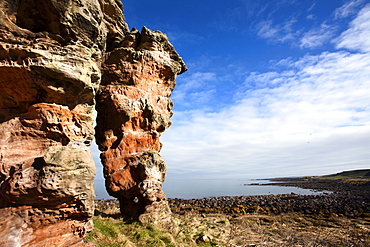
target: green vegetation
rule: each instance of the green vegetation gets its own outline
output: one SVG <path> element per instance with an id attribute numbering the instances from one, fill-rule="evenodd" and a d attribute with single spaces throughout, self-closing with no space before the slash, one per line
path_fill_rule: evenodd
<path id="1" fill-rule="evenodd" d="M 370 180 L 370 169 L 360 169 L 362 170 L 357 170 L 345 171 L 334 174 L 319 176 L 312 176 L 292 177 L 283 177 L 277 179 L 331 179 L 335 180 L 335 179 L 360 180 Z"/>
<path id="2" fill-rule="evenodd" d="M 370 169 L 362 169 L 364 170 L 360 170 L 344 171 L 336 174 L 321 176 L 315 178 L 332 179 L 370 179 Z"/>
<path id="3" fill-rule="evenodd" d="M 199 246 L 203 247 L 210 246 L 353 246 L 370 246 L 370 214 L 368 210 L 368 187 L 370 179 L 370 169 L 346 171 L 331 175 L 309 177 L 291 178 L 286 181 L 306 182 L 311 186 L 336 186 L 340 185 L 346 189 L 351 188 L 359 203 L 355 203 L 355 210 L 351 209 L 349 202 L 345 197 L 344 212 L 331 212 L 331 204 L 326 199 L 322 205 L 330 205 L 323 209 L 319 207 L 320 211 L 310 211 L 306 208 L 301 212 L 291 212 L 287 210 L 279 210 L 279 205 L 268 211 L 264 206 L 256 205 L 241 205 L 237 203 L 233 206 L 223 206 L 228 214 L 223 214 L 220 208 L 190 206 L 178 207 L 172 207 L 174 227 L 170 230 L 160 229 L 153 226 L 148 226 L 135 222 L 127 222 L 116 218 L 119 214 L 119 207 L 112 202 L 111 207 L 96 207 L 96 215 L 93 219 L 96 229 L 86 236 L 85 240 L 94 243 L 97 247 L 113 246 L 139 247 L 144 246 L 194 247 Z M 335 196 L 336 202 L 341 202 L 341 197 Z M 360 204 L 362 205 L 362 211 L 358 211 Z M 293 200 L 291 195 L 288 200 Z M 289 208 L 293 205 L 290 201 Z"/>
<path id="4" fill-rule="evenodd" d="M 221 246 L 300 246 L 370 246 L 370 232 L 369 228 L 370 218 L 365 217 L 357 218 L 347 218 L 336 215 L 330 218 L 317 215 L 306 215 L 299 213 L 289 213 L 277 215 L 266 215 L 252 214 L 236 217 L 229 217 L 221 214 L 207 215 L 194 214 L 184 215 L 174 215 L 175 227 L 171 232 L 167 230 L 161 230 L 151 226 L 145 226 L 136 222 L 131 223 L 109 217 L 98 216 L 93 218 L 96 229 L 87 236 L 85 240 L 93 243 L 99 247 L 109 246 L 114 247 L 122 246 L 127 247 L 158 247 L 162 246 L 177 247 L 193 247 L 198 246 L 202 247 Z"/>
<path id="5" fill-rule="evenodd" d="M 207 235 L 200 229 L 190 227 L 189 222 L 182 221 L 177 227 L 171 231 L 166 230 L 162 230 L 152 226 L 145 226 L 137 222 L 126 222 L 121 219 L 116 219 L 109 217 L 94 216 L 93 221 L 96 229 L 87 235 L 84 240 L 93 243 L 99 247 L 137 246 L 154 247 L 167 246 L 165 247 L 190 246 L 216 246 L 217 244 L 214 240 L 207 237 L 205 240 L 201 238 Z M 208 224 L 204 224 L 205 229 L 209 227 L 213 229 L 216 228 Z"/>
<path id="6" fill-rule="evenodd" d="M 164 231 L 161 231 L 150 226 L 144 226 L 136 222 L 131 223 L 127 222 L 121 220 L 108 217 L 104 218 L 100 216 L 93 217 L 95 227 L 95 230 L 89 234 L 84 240 L 95 243 L 96 246 L 112 247 L 125 246 L 175 246 L 173 237 L 168 233 Z"/>

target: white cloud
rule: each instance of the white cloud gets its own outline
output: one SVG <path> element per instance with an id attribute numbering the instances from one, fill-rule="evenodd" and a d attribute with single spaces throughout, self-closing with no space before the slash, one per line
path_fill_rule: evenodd
<path id="1" fill-rule="evenodd" d="M 280 24 L 276 24 L 271 20 L 265 20 L 258 23 L 255 27 L 258 36 L 273 43 L 285 43 L 290 42 L 294 45 L 296 45 L 303 49 L 309 49 L 318 48 L 330 42 L 334 37 L 339 29 L 340 21 L 337 20 L 348 17 L 353 15 L 357 12 L 359 7 L 363 4 L 363 0 L 353 0 L 336 9 L 333 13 L 332 19 L 328 19 L 319 25 L 315 25 L 306 31 L 302 28 L 298 29 L 296 24 L 294 25 L 297 21 L 294 17 Z M 370 4 L 368 4 L 359 12 L 357 18 L 351 22 L 350 27 L 347 31 L 342 34 L 340 38 L 336 40 L 337 48 L 345 48 L 360 51 L 368 51 L 370 46 L 370 18 Z M 316 19 L 315 15 L 309 14 L 305 19 L 312 20 Z M 315 6 L 314 3 L 306 12 L 310 12 Z"/>
<path id="2" fill-rule="evenodd" d="M 306 16 L 306 19 L 311 20 L 315 20 L 316 18 L 316 16 L 312 14 L 310 14 Z"/>
<path id="3" fill-rule="evenodd" d="M 370 4 L 367 4 L 359 13 L 355 19 L 350 23 L 350 28 L 341 34 L 341 35 L 337 41 L 337 48 L 346 48 L 352 50 L 364 52 L 370 52 L 370 38 L 369 40 L 370 34 Z"/>
<path id="4" fill-rule="evenodd" d="M 293 40 L 295 35 L 293 31 L 292 25 L 297 21 L 293 19 L 291 19 L 279 25 L 275 24 L 270 20 L 266 20 L 261 22 L 256 25 L 256 29 L 258 30 L 257 35 L 261 38 L 266 39 L 272 42 L 277 42 L 282 43 Z"/>
<path id="5" fill-rule="evenodd" d="M 214 93 L 213 86 L 214 88 L 213 82 L 217 81 L 216 74 L 209 72 L 196 72 L 185 75 L 178 79 L 178 85 L 173 93 L 172 99 L 178 104 L 188 106 L 194 104 L 200 104 L 205 102 L 212 97 Z"/>
<path id="6" fill-rule="evenodd" d="M 307 32 L 303 34 L 303 36 L 300 41 L 300 47 L 303 48 L 315 48 L 321 46 L 331 39 L 333 37 L 334 33 L 333 26 L 332 26 L 325 24 L 321 24 L 320 27 L 312 29 Z"/>
<path id="7" fill-rule="evenodd" d="M 364 1 L 362 0 L 352 0 L 354 1 L 349 1 L 349 2 L 336 9 L 334 13 L 335 19 L 345 18 L 357 12 L 357 7 Z"/>
<path id="8" fill-rule="evenodd" d="M 204 41 L 204 37 L 197 35 L 196 34 L 182 31 L 171 31 L 173 32 L 168 32 L 167 35 L 170 41 L 175 44 L 176 48 L 178 46 L 182 46 L 192 44 L 192 45 L 197 44 L 198 44 Z"/>
<path id="9" fill-rule="evenodd" d="M 279 65 L 285 64 L 285 70 L 251 74 L 246 78 L 244 92 L 239 92 L 242 96 L 237 104 L 213 113 L 206 113 L 201 111 L 179 112 L 175 114 L 174 125 L 163 136 L 164 147 L 162 153 L 168 165 L 170 174 L 192 172 L 194 176 L 204 174 L 225 176 L 230 175 L 246 177 L 266 177 L 296 175 L 313 175 L 330 173 L 353 168 L 367 168 L 370 161 L 370 114 L 370 97 L 370 54 L 352 54 L 348 52 L 331 53 L 327 52 L 315 56 L 306 56 L 296 61 L 286 60 Z"/>
<path id="10" fill-rule="evenodd" d="M 365 168 L 369 166 L 370 158 L 370 114 L 370 83 L 370 59 L 368 38 L 370 5 L 366 5 L 351 23 L 350 28 L 341 35 L 337 47 L 363 51 L 363 53 L 352 53 L 343 51 L 333 52 L 324 52 L 318 55 L 307 55 L 297 60 L 289 58 L 274 63 L 276 70 L 264 73 L 251 72 L 244 82 L 244 90 L 237 92 L 239 103 L 212 113 L 200 111 L 176 112 L 173 127 L 164 134 L 163 139 L 164 145 L 163 154 L 168 164 L 170 173 L 200 175 L 219 176 L 264 177 L 326 174 L 351 169 Z M 325 26 L 322 31 L 323 40 L 319 42 L 313 38 L 309 41 L 308 37 L 315 37 L 315 32 L 307 33 L 306 46 L 312 46 L 326 41 L 330 27 Z M 272 27 L 272 23 L 268 22 L 261 26 L 266 39 L 280 32 Z M 316 37 L 320 37 L 318 30 Z"/>
<path id="11" fill-rule="evenodd" d="M 327 174 L 351 169 L 368 168 L 370 161 L 370 82 L 370 46 L 369 42 L 370 16 L 370 3 L 361 10 L 345 32 L 335 41 L 338 49 L 346 48 L 352 51 L 323 52 L 317 55 L 307 55 L 297 59 L 289 58 L 274 62 L 274 70 L 264 73 L 259 72 L 249 73 L 236 93 L 238 102 L 210 113 L 206 106 L 197 110 L 176 111 L 173 119 L 173 126 L 164 133 L 161 139 L 164 145 L 162 152 L 170 174 L 189 174 L 193 177 L 199 175 L 239 176 L 245 178 Z M 195 66 L 198 72 L 188 72 L 180 77 L 172 98 L 177 106 L 202 105 L 202 101 L 208 103 L 216 98 L 215 86 L 222 76 L 221 72 L 204 72 L 210 64 L 203 66 Z M 318 47 L 333 37 L 333 25 L 324 24 L 304 33 L 292 29 L 296 20 L 292 19 L 282 24 L 276 24 L 272 21 L 263 21 L 258 24 L 256 29 L 260 37 L 275 42 L 297 41 L 300 34 L 304 34 L 297 44 L 304 48 Z M 353 6 L 362 1 L 352 1 L 335 11 L 334 15 L 337 19 L 352 16 Z"/>
<path id="12" fill-rule="evenodd" d="M 257 25 L 258 31 L 259 29 L 258 34 L 260 37 L 269 39 L 275 37 L 276 37 L 280 30 L 280 29 L 276 27 L 272 27 L 272 22 L 270 19 L 269 21 L 265 21 L 261 22 Z"/>
<path id="13" fill-rule="evenodd" d="M 316 6 L 318 4 L 314 3 L 308 8 L 307 12 L 311 12 Z"/>

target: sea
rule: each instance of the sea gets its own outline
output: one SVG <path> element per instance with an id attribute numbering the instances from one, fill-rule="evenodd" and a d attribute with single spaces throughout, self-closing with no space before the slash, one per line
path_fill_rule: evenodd
<path id="1" fill-rule="evenodd" d="M 249 185 L 259 183 L 257 184 L 269 183 L 270 181 L 266 180 L 244 179 L 192 179 L 182 178 L 180 179 L 167 179 L 163 184 L 163 190 L 166 194 L 168 198 L 196 199 L 225 196 L 240 196 L 263 195 L 271 195 L 295 193 L 296 194 L 305 195 L 320 194 L 322 192 L 294 187 L 277 186 L 267 185 Z M 104 183 L 104 179 L 95 179 L 95 191 L 97 199 L 112 199 L 113 197 L 109 196 L 105 189 Z"/>

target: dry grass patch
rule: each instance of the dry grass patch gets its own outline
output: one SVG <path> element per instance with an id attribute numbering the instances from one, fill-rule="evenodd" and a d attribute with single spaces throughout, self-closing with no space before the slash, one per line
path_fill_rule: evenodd
<path id="1" fill-rule="evenodd" d="M 171 246 L 179 247 L 198 246 L 296 246 L 315 247 L 322 246 L 354 246 L 365 247 L 370 246 L 370 218 L 350 218 L 335 216 L 328 217 L 307 215 L 299 213 L 289 213 L 278 215 L 265 215 L 253 214 L 235 217 L 221 214 L 212 214 L 204 215 L 196 214 L 174 215 L 173 217 L 176 227 L 170 231 L 158 229 L 152 226 L 144 226 L 136 222 L 131 223 L 109 217 L 96 216 L 93 218 L 96 229 L 86 237 L 86 240 L 94 243 L 98 246 Z"/>
<path id="2" fill-rule="evenodd" d="M 255 215 L 249 215 L 236 218 L 231 221 L 231 228 L 230 237 L 226 246 L 303 246 L 307 247 L 314 246 L 370 246 L 370 238 L 369 219 L 350 219 L 342 217 L 338 217 L 335 219 L 318 218 L 300 214 L 289 213 L 277 216 Z"/>

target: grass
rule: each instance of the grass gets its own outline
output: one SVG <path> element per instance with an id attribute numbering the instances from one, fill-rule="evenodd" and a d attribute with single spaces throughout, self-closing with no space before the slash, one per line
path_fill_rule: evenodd
<path id="1" fill-rule="evenodd" d="M 318 176 L 312 176 L 292 177 L 281 177 L 284 178 L 288 178 L 295 179 L 293 178 L 306 179 L 350 179 L 354 178 L 365 179 L 370 179 L 370 169 L 363 169 L 359 170 L 355 170 L 345 171 L 334 174 Z"/>
<path id="2" fill-rule="evenodd" d="M 211 208 L 205 208 L 201 214 L 191 210 L 185 210 L 173 215 L 174 228 L 170 230 L 159 229 L 153 226 L 145 226 L 137 222 L 126 222 L 113 216 L 119 215 L 119 207 L 115 206 L 101 209 L 98 216 L 93 217 L 95 230 L 87 235 L 85 240 L 93 243 L 97 246 L 125 246 L 129 247 L 152 246 L 158 247 L 163 246 L 175 247 L 210 246 L 293 246 L 347 246 L 370 247 L 370 213 L 367 211 L 359 216 L 347 217 L 333 213 L 329 213 L 316 215 L 293 212 L 274 215 L 267 211 L 258 210 L 246 211 L 239 215 L 239 210 L 244 210 L 243 206 L 237 205 L 232 209 L 235 211 L 233 215 L 213 214 Z M 370 181 L 370 169 L 344 172 L 336 174 L 313 178 L 354 180 L 361 179 Z"/>
<path id="3" fill-rule="evenodd" d="M 85 241 L 91 242 L 98 246 L 156 246 L 182 247 L 203 246 L 217 246 L 219 238 L 223 238 L 226 233 L 224 229 L 229 223 L 227 216 L 221 216 L 213 217 L 209 216 L 205 218 L 198 214 L 193 216 L 182 216 L 174 214 L 172 218 L 174 225 L 173 229 L 169 230 L 159 229 L 154 226 L 145 226 L 137 222 L 128 222 L 118 218 L 119 212 L 119 208 L 112 204 L 110 207 L 99 208 L 93 218 L 95 229 L 85 237 Z"/>
<path id="4" fill-rule="evenodd" d="M 219 214 L 213 214 L 204 215 L 196 214 L 174 215 L 173 217 L 176 227 L 170 231 L 158 229 L 152 226 L 144 226 L 136 222 L 125 222 L 121 220 L 108 217 L 96 216 L 93 219 L 96 229 L 87 236 L 85 240 L 93 243 L 97 246 L 128 246 L 151 246 L 155 247 L 166 246 L 172 247 L 213 246 L 332 246 L 370 246 L 370 218 L 349 218 L 337 216 L 329 218 L 318 216 L 310 216 L 299 213 L 287 213 L 278 215 L 268 215 L 252 214 L 236 217 Z"/>
<path id="5" fill-rule="evenodd" d="M 93 218 L 95 230 L 87 235 L 84 240 L 94 243 L 97 246 L 104 246 L 110 247 L 123 246 L 167 246 L 176 246 L 174 240 L 172 236 L 169 232 L 162 231 L 151 226 L 144 226 L 137 222 L 126 222 L 121 219 L 117 219 L 109 217 L 95 216 Z"/>
<path id="6" fill-rule="evenodd" d="M 344 171 L 336 174 L 321 176 L 316 177 L 314 178 L 331 179 L 370 179 L 370 169 L 362 169 L 364 170 L 360 170 Z"/>
<path id="7" fill-rule="evenodd" d="M 284 177 L 281 179 L 321 179 L 336 180 L 355 181 L 365 182 L 370 181 L 370 169 L 360 169 L 362 170 L 357 170 L 345 171 L 334 174 L 319 176 L 313 176 L 293 177 Z"/>
<path id="8" fill-rule="evenodd" d="M 125 222 L 120 219 L 115 219 L 110 217 L 94 216 L 93 219 L 95 227 L 95 230 L 87 235 L 84 240 L 93 243 L 97 246 L 102 247 L 130 246 L 157 247 L 164 246 L 168 247 L 187 246 L 215 246 L 218 244 L 213 241 L 204 241 L 200 238 L 205 235 L 201 233 L 196 234 L 192 232 L 188 232 L 189 228 L 184 225 L 182 230 L 176 229 L 172 231 L 161 230 L 153 226 L 144 226 L 137 222 Z"/>

